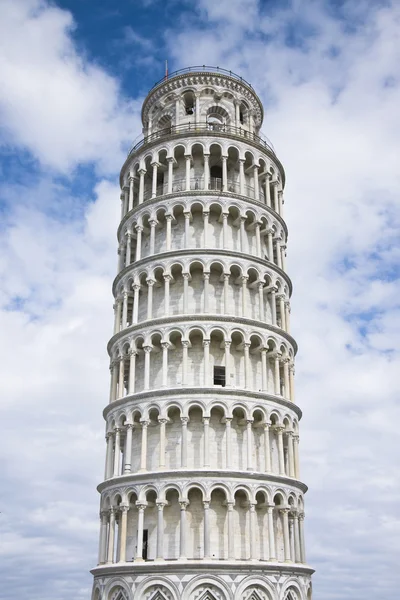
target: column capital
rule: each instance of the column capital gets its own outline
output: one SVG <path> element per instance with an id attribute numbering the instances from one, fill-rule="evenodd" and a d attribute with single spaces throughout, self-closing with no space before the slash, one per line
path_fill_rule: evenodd
<path id="1" fill-rule="evenodd" d="M 210 272 L 203 272 L 203 279 L 208 281 L 210 277 Z"/>
<path id="2" fill-rule="evenodd" d="M 163 501 L 156 501 L 156 505 L 159 511 L 163 510 L 165 506 L 169 505 L 168 504 L 167 502 Z"/>
<path id="3" fill-rule="evenodd" d="M 187 507 L 189 504 L 190 503 L 186 500 L 184 501 L 179 501 L 179 503 L 181 511 L 186 511 Z"/>
<path id="4" fill-rule="evenodd" d="M 126 423 L 126 425 L 125 425 L 127 430 L 131 429 L 133 430 L 135 426 L 135 424 L 133 423 Z"/>
<path id="5" fill-rule="evenodd" d="M 281 509 L 280 507 L 279 512 L 284 515 L 285 514 L 289 515 L 289 514 L 291 510 L 290 508 L 286 507 L 282 508 Z"/>
<path id="6" fill-rule="evenodd" d="M 190 342 L 186 340 L 184 340 L 181 342 L 183 347 L 185 348 L 189 348 L 190 344 Z"/>
<path id="7" fill-rule="evenodd" d="M 131 174 L 128 178 L 128 182 L 130 183 L 134 182 L 137 177 L 132 175 Z"/>
<path id="8" fill-rule="evenodd" d="M 156 161 L 155 161 L 149 164 L 153 167 L 158 167 L 162 166 Z"/>
<path id="9" fill-rule="evenodd" d="M 202 422 L 204 423 L 202 424 L 208 425 L 210 421 L 210 417 L 203 417 Z"/>
<path id="10" fill-rule="evenodd" d="M 150 422 L 151 421 L 147 420 L 143 419 L 145 420 L 140 420 L 140 425 L 141 423 L 142 428 L 147 428 L 149 426 Z"/>
<path id="11" fill-rule="evenodd" d="M 234 506 L 234 502 L 232 501 L 227 501 L 226 504 L 228 512 L 234 511 L 233 510 Z"/>
<path id="12" fill-rule="evenodd" d="M 227 349 L 229 349 L 231 345 L 231 341 L 230 340 L 228 341 L 229 340 L 224 340 L 224 347 Z"/>
<path id="13" fill-rule="evenodd" d="M 203 506 L 205 510 L 208 510 L 210 506 L 210 501 L 203 501 Z"/>
<path id="14" fill-rule="evenodd" d="M 147 506 L 147 503 L 144 503 L 140 501 L 137 501 L 136 504 L 136 506 L 140 512 L 144 512 Z"/>
<path id="15" fill-rule="evenodd" d="M 169 419 L 168 419 L 164 417 L 158 417 L 158 422 L 161 424 L 165 424 L 169 422 Z"/>
<path id="16" fill-rule="evenodd" d="M 161 342 L 161 346 L 164 351 L 164 349 L 168 350 L 170 347 L 170 343 L 168 342 Z"/>
<path id="17" fill-rule="evenodd" d="M 146 279 L 146 281 L 147 285 L 152 287 L 155 283 L 155 280 L 150 278 L 148 279 Z"/>
<path id="18" fill-rule="evenodd" d="M 173 278 L 171 274 L 163 274 L 163 277 L 165 281 L 171 281 Z"/>
<path id="19" fill-rule="evenodd" d="M 189 280 L 190 276 L 190 273 L 185 272 L 181 274 L 183 275 L 182 276 L 184 280 Z"/>
<path id="20" fill-rule="evenodd" d="M 141 284 L 139 283 L 133 283 L 132 285 L 132 289 L 135 291 L 139 291 L 141 288 Z"/>
<path id="21" fill-rule="evenodd" d="M 147 170 L 142 168 L 138 170 L 139 175 L 143 176 L 144 175 L 147 173 Z"/>
<path id="22" fill-rule="evenodd" d="M 149 223 L 151 227 L 155 227 L 158 223 L 159 222 L 155 219 L 151 219 L 150 218 Z"/>
<path id="23" fill-rule="evenodd" d="M 209 347 L 210 345 L 210 339 L 207 339 L 203 340 L 203 347 Z"/>
<path id="24" fill-rule="evenodd" d="M 282 433 L 285 431 L 285 427 L 280 425 L 278 425 L 274 427 L 274 429 L 278 435 L 284 434 Z"/>
<path id="25" fill-rule="evenodd" d="M 298 517 L 299 521 L 304 521 L 305 515 L 305 514 L 303 511 L 302 513 L 298 513 Z"/>
<path id="26" fill-rule="evenodd" d="M 135 230 L 138 232 L 143 232 L 144 229 L 143 226 L 139 225 L 135 225 Z"/>
<path id="27" fill-rule="evenodd" d="M 182 425 L 187 425 L 188 421 L 189 423 L 189 418 L 187 417 L 182 417 L 180 418 Z"/>
<path id="28" fill-rule="evenodd" d="M 299 435 L 295 433 L 293 433 L 293 440 L 295 443 L 299 443 Z"/>
<path id="29" fill-rule="evenodd" d="M 143 346 L 143 349 L 146 354 L 149 354 L 152 350 L 153 347 L 151 346 Z"/>
<path id="30" fill-rule="evenodd" d="M 124 512 L 126 513 L 128 512 L 130 507 L 129 506 L 129 505 L 124 504 L 120 504 L 119 507 L 119 512 L 124 513 Z"/>

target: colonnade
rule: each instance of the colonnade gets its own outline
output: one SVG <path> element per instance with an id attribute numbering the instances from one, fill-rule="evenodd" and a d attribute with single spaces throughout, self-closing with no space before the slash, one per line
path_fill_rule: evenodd
<path id="1" fill-rule="evenodd" d="M 145 345 L 141 349 L 134 348 L 112 360 L 110 366 L 111 377 L 110 392 L 110 402 L 138 392 L 171 387 L 206 387 L 221 386 L 234 389 L 240 388 L 274 394 L 294 403 L 294 363 L 290 357 L 284 356 L 278 351 L 263 347 L 258 348 L 250 357 L 251 343 L 242 343 L 242 357 L 244 364 L 243 370 L 234 366 L 235 360 L 230 351 L 231 340 L 224 341 L 224 358 L 221 362 L 224 369 L 224 383 L 217 383 L 213 376 L 212 365 L 210 358 L 210 340 L 205 339 L 202 343 L 203 359 L 199 361 L 197 344 L 194 348 L 188 339 L 180 342 L 181 353 L 177 355 L 177 346 L 169 342 L 161 342 L 159 346 Z M 170 373 L 169 356 L 170 352 L 174 353 L 174 372 Z M 151 365 L 153 352 L 158 361 L 153 370 Z M 195 350 L 195 354 L 189 365 L 190 352 Z M 261 381 L 257 376 L 261 369 Z M 162 358 L 158 359 L 161 347 Z M 235 348 L 235 356 L 240 351 Z M 199 366 L 204 373 L 199 373 Z M 139 357 L 141 363 L 137 364 Z"/>
<path id="2" fill-rule="evenodd" d="M 180 428 L 174 421 L 170 437 L 168 425 L 172 421 L 168 418 L 158 416 L 157 421 L 146 419 L 114 427 L 106 435 L 107 446 L 105 472 L 105 480 L 136 472 L 141 472 L 174 469 L 207 469 L 211 468 L 256 471 L 299 479 L 299 437 L 296 431 L 284 425 L 248 418 L 234 419 L 230 417 L 224 417 L 220 427 L 211 432 L 210 416 L 204 416 L 193 428 L 189 417 L 183 416 L 179 419 Z M 167 446 L 173 442 L 175 449 L 167 451 Z M 193 445 L 188 453 L 189 443 Z"/>
<path id="3" fill-rule="evenodd" d="M 213 496 L 207 499 L 200 493 L 191 495 L 190 490 L 187 498 L 181 498 L 176 495 L 170 499 L 159 499 L 153 493 L 150 500 L 135 500 L 136 496 L 132 495 L 129 503 L 121 503 L 101 511 L 101 525 L 99 551 L 99 564 L 121 563 L 129 561 L 140 562 L 147 560 L 240 560 L 281 562 L 302 564 L 306 563 L 304 539 L 304 512 L 297 508 L 268 502 L 264 498 L 258 502 L 251 501 L 242 492 L 230 498 L 213 502 Z M 239 524 L 248 542 L 244 546 L 239 541 L 237 528 Z M 136 535 L 129 536 L 127 532 L 135 528 Z M 192 542 L 191 537 L 196 537 L 196 548 Z M 178 510 L 169 510 L 174 504 Z M 217 522 L 218 532 L 214 531 Z M 144 538 L 145 529 L 148 537 Z"/>
<path id="4" fill-rule="evenodd" d="M 203 211 L 202 216 L 202 226 L 196 222 L 196 228 L 192 227 L 193 216 L 190 210 L 183 212 L 182 235 L 172 236 L 172 227 L 179 217 L 175 217 L 173 213 L 165 213 L 165 221 L 154 218 L 150 219 L 147 226 L 138 223 L 130 225 L 125 234 L 125 240 L 120 240 L 118 269 L 119 271 L 144 258 L 152 255 L 175 250 L 187 250 L 199 248 L 215 248 L 249 254 L 267 260 L 282 270 L 286 271 L 286 242 L 281 235 L 261 221 L 248 222 L 248 215 L 239 215 L 229 223 L 229 211 L 222 211 L 216 222 L 220 224 L 220 233 L 216 238 L 215 227 L 211 233 L 210 226 L 210 211 Z M 231 230 L 232 226 L 238 232 L 237 241 Z"/>
<path id="5" fill-rule="evenodd" d="M 129 212 L 146 201 L 166 194 L 170 194 L 182 191 L 213 191 L 213 188 L 224 193 L 233 193 L 253 199 L 264 204 L 283 218 L 283 195 L 282 186 L 275 173 L 267 170 L 264 161 L 262 165 L 258 164 L 246 165 L 246 158 L 237 159 L 238 170 L 232 168 L 228 173 L 228 155 L 220 155 L 219 162 L 221 169 L 221 177 L 217 177 L 219 183 L 213 182 L 210 171 L 210 153 L 204 153 L 202 171 L 197 170 L 195 178 L 192 170 L 193 154 L 186 154 L 178 160 L 173 156 L 166 157 L 162 161 L 153 161 L 146 169 L 146 163 L 134 166 L 128 175 L 121 194 L 121 219 Z M 162 175 L 162 183 L 158 184 L 160 172 Z"/>
<path id="6" fill-rule="evenodd" d="M 215 274 L 211 271 L 201 273 L 202 283 L 196 282 L 195 288 L 191 285 L 192 273 L 177 271 L 175 278 L 171 273 L 164 273 L 135 282 L 129 286 L 127 282 L 125 289 L 116 297 L 114 305 L 114 335 L 128 327 L 144 321 L 159 317 L 167 317 L 173 314 L 219 314 L 251 318 L 262 323 L 270 323 L 290 333 L 290 301 L 285 292 L 263 280 L 250 280 L 248 275 L 234 276 L 230 273 Z M 198 302 L 192 302 L 193 294 L 197 297 Z M 212 287 L 210 280 L 213 276 Z"/>

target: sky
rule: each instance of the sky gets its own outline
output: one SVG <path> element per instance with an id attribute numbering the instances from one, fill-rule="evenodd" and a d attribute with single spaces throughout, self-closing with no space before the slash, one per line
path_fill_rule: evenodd
<path id="1" fill-rule="evenodd" d="M 231 69 L 251 82 L 265 106 L 263 132 L 271 140 L 286 170 L 285 213 L 289 229 L 287 266 L 294 285 L 291 326 L 300 347 L 296 364 L 296 398 L 304 414 L 300 428 L 301 478 L 310 486 L 306 498 L 306 544 L 308 561 L 316 570 L 313 580 L 315 600 L 390 600 L 398 596 L 400 542 L 399 407 L 400 293 L 399 204 L 400 182 L 400 2 L 373 0 L 342 1 L 325 0 L 167 0 L 0 0 L 0 366 L 0 600 L 88 600 L 92 581 L 89 571 L 97 561 L 99 497 L 95 487 L 103 477 L 105 452 L 103 408 L 108 402 L 109 374 L 106 347 L 113 325 L 111 285 L 117 266 L 116 230 L 120 208 L 118 174 L 130 145 L 141 136 L 140 106 L 149 88 L 164 75 L 164 61 L 168 58 L 169 70 L 204 64 Z"/>

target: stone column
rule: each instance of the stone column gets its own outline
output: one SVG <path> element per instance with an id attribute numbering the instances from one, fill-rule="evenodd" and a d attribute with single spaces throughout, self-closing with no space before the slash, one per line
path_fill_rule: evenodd
<path id="1" fill-rule="evenodd" d="M 276 179 L 271 181 L 272 187 L 272 206 L 276 213 L 277 212 L 279 214 L 278 200 L 277 193 L 277 185 L 278 183 Z"/>
<path id="2" fill-rule="evenodd" d="M 175 125 L 178 126 L 180 121 L 180 98 L 177 94 L 175 97 Z"/>
<path id="3" fill-rule="evenodd" d="M 164 388 L 168 387 L 168 355 L 169 343 L 167 342 L 162 342 L 161 345 L 163 353 L 162 376 L 162 387 Z"/>
<path id="4" fill-rule="evenodd" d="M 281 322 L 281 327 L 285 332 L 286 330 L 285 313 L 284 304 L 285 298 L 284 294 L 280 294 L 276 297 L 279 301 L 280 318 Z"/>
<path id="5" fill-rule="evenodd" d="M 287 432 L 288 438 L 288 458 L 289 476 L 294 478 L 295 476 L 294 454 L 293 439 L 293 431 L 289 431 Z"/>
<path id="6" fill-rule="evenodd" d="M 304 520 L 305 516 L 304 513 L 300 513 L 298 519 L 299 517 L 299 527 L 300 547 L 301 563 L 306 564 L 305 542 L 304 531 Z"/>
<path id="7" fill-rule="evenodd" d="M 188 356 L 189 341 L 182 341 L 183 352 L 182 367 L 182 385 L 184 386 L 188 385 L 187 384 Z"/>
<path id="8" fill-rule="evenodd" d="M 134 184 L 135 178 L 134 176 L 130 176 L 129 179 L 129 203 L 128 205 L 129 211 L 133 209 L 134 199 Z"/>
<path id="9" fill-rule="evenodd" d="M 126 551 L 127 529 L 127 517 L 129 506 L 125 505 L 121 505 L 120 508 L 121 514 L 120 514 L 119 537 L 119 562 L 126 562 Z"/>
<path id="10" fill-rule="evenodd" d="M 286 273 L 286 246 L 285 244 L 281 244 L 280 249 L 281 253 L 281 257 L 282 271 L 283 269 Z"/>
<path id="11" fill-rule="evenodd" d="M 257 202 L 258 201 L 260 200 L 259 195 L 259 186 L 258 173 L 259 165 L 253 165 L 254 171 L 253 177 L 254 179 L 254 198 Z"/>
<path id="12" fill-rule="evenodd" d="M 290 398 L 291 402 L 295 403 L 295 396 L 294 379 L 294 375 L 295 371 L 293 362 L 292 362 L 290 363 L 289 364 L 289 378 Z"/>
<path id="13" fill-rule="evenodd" d="M 99 552 L 98 563 L 103 565 L 106 561 L 107 557 L 107 536 L 108 516 L 108 512 L 104 509 L 100 514 L 101 520 L 100 533 Z"/>
<path id="14" fill-rule="evenodd" d="M 228 560 L 234 560 L 235 556 L 235 551 L 234 528 L 234 502 L 227 502 L 228 524 Z"/>
<path id="15" fill-rule="evenodd" d="M 136 241 L 137 239 L 136 248 L 136 252 L 135 261 L 139 261 L 141 258 L 141 249 L 142 237 L 143 227 L 138 225 L 135 227 L 137 234 Z"/>
<path id="16" fill-rule="evenodd" d="M 150 354 L 152 350 L 152 346 L 144 346 L 143 348 L 145 360 L 144 363 L 144 390 L 146 391 L 150 389 Z"/>
<path id="17" fill-rule="evenodd" d="M 291 562 L 295 562 L 295 553 L 294 532 L 294 521 L 293 517 L 291 513 L 290 512 L 288 516 L 289 528 L 289 538 L 290 554 L 290 558 Z"/>
<path id="18" fill-rule="evenodd" d="M 240 252 L 245 253 L 246 251 L 246 234 L 245 225 L 246 217 L 241 215 L 240 220 Z"/>
<path id="19" fill-rule="evenodd" d="M 203 275 L 204 284 L 203 301 L 203 312 L 208 314 L 209 310 L 209 281 L 210 273 L 208 272 L 204 272 Z"/>
<path id="20" fill-rule="evenodd" d="M 108 479 L 112 476 L 113 470 L 113 454 L 114 440 L 114 436 L 112 432 L 108 432 L 106 435 L 106 440 L 107 446 L 106 455 L 105 474 L 104 479 Z"/>
<path id="21" fill-rule="evenodd" d="M 210 501 L 203 501 L 204 513 L 204 558 L 209 560 L 210 556 L 210 530 L 209 517 L 209 513 Z"/>
<path id="22" fill-rule="evenodd" d="M 120 332 L 121 320 L 122 306 L 122 302 L 120 298 L 116 298 L 116 305 L 114 329 L 114 334 Z"/>
<path id="23" fill-rule="evenodd" d="M 255 536 L 256 530 L 256 506 L 254 503 L 250 503 L 250 513 L 249 517 L 250 533 L 250 560 L 256 560 L 256 540 Z"/>
<path id="24" fill-rule="evenodd" d="M 265 423 L 264 426 L 264 447 L 265 467 L 265 471 L 266 473 L 270 473 L 272 472 L 271 463 L 271 457 L 270 438 L 269 433 L 270 423 Z"/>
<path id="25" fill-rule="evenodd" d="M 223 249 L 227 250 L 228 244 L 228 240 L 227 236 L 228 230 L 227 225 L 229 224 L 227 223 L 228 217 L 228 213 L 224 212 L 222 212 L 222 223 L 223 243 Z"/>
<path id="26" fill-rule="evenodd" d="M 128 292 L 124 289 L 123 296 L 123 301 L 122 320 L 122 329 L 125 329 L 127 326 L 127 321 L 128 301 Z"/>
<path id="27" fill-rule="evenodd" d="M 283 194 L 282 190 L 277 190 L 278 206 L 278 211 L 279 215 L 283 218 Z"/>
<path id="28" fill-rule="evenodd" d="M 118 477 L 120 474 L 120 435 L 121 431 L 118 427 L 115 430 L 115 441 L 114 458 L 113 477 Z"/>
<path id="29" fill-rule="evenodd" d="M 278 441 L 278 448 L 279 470 L 279 474 L 282 476 L 286 475 L 285 474 L 284 451 L 283 442 L 283 435 L 284 427 L 280 426 L 279 426 L 274 429 L 276 430 Z"/>
<path id="30" fill-rule="evenodd" d="M 239 159 L 239 181 L 240 191 L 240 195 L 244 196 L 245 194 L 245 183 L 244 164 L 245 160 L 243 159 Z"/>
<path id="31" fill-rule="evenodd" d="M 276 263 L 278 268 L 281 269 L 282 269 L 282 264 L 280 248 L 280 237 L 276 237 L 275 248 L 276 246 Z"/>
<path id="32" fill-rule="evenodd" d="M 227 170 L 227 156 L 222 156 L 222 189 L 223 193 L 228 191 Z"/>
<path id="33" fill-rule="evenodd" d="M 245 317 L 247 316 L 246 311 L 246 305 L 247 287 L 248 276 L 243 276 L 241 277 L 242 287 L 242 316 Z"/>
<path id="34" fill-rule="evenodd" d="M 290 333 L 290 304 L 289 300 L 285 300 L 284 307 L 285 305 L 285 314 L 286 332 L 289 333 Z"/>
<path id="35" fill-rule="evenodd" d="M 140 169 L 139 172 L 140 179 L 139 180 L 139 205 L 143 203 L 144 199 L 144 176 L 146 172 L 146 170 L 144 169 Z"/>
<path id="36" fill-rule="evenodd" d="M 300 542 L 299 521 L 299 517 L 298 513 L 294 513 L 293 517 L 294 521 L 294 561 L 297 563 L 301 563 L 301 551 Z"/>
<path id="37" fill-rule="evenodd" d="M 186 173 L 185 171 L 186 177 L 186 191 L 190 191 L 190 184 L 191 164 L 191 155 L 189 154 L 190 155 L 185 155 L 186 165 Z"/>
<path id="38" fill-rule="evenodd" d="M 271 315 L 272 325 L 276 326 L 277 322 L 276 311 L 276 294 L 277 288 L 273 287 L 272 286 L 270 290 L 271 300 Z"/>
<path id="39" fill-rule="evenodd" d="M 139 303 L 139 298 L 140 288 L 141 288 L 140 284 L 133 284 L 132 287 L 134 292 L 133 305 L 133 311 L 132 320 L 135 325 L 138 321 Z"/>
<path id="40" fill-rule="evenodd" d="M 109 517 L 109 529 L 108 542 L 107 563 L 112 564 L 114 561 L 114 551 L 115 529 L 115 509 L 111 507 Z"/>
<path id="41" fill-rule="evenodd" d="M 271 207 L 271 203 L 270 186 L 269 182 L 270 176 L 268 173 L 265 180 L 265 193 L 266 203 L 269 208 Z"/>
<path id="42" fill-rule="evenodd" d="M 259 310 L 259 320 L 264 323 L 264 283 L 263 281 L 259 281 L 257 282 L 258 290 Z"/>
<path id="43" fill-rule="evenodd" d="M 209 212 L 203 211 L 203 247 L 207 249 L 208 243 L 208 230 L 209 216 Z"/>
<path id="44" fill-rule="evenodd" d="M 274 505 L 267 505 L 268 519 L 268 530 L 269 552 L 269 561 L 276 561 L 275 535 L 274 532 L 274 522 L 273 515 Z"/>
<path id="45" fill-rule="evenodd" d="M 229 312 L 229 308 L 228 310 L 229 304 L 229 282 L 230 274 L 228 274 L 224 273 L 223 278 L 224 276 L 224 314 L 228 314 Z"/>
<path id="46" fill-rule="evenodd" d="M 131 235 L 132 235 L 130 231 L 129 230 L 126 234 L 127 239 L 126 244 L 126 252 L 125 263 L 125 267 L 128 267 L 131 263 Z"/>
<path id="47" fill-rule="evenodd" d="M 147 429 L 150 422 L 146 420 L 142 420 L 140 421 L 142 428 L 141 451 L 140 471 L 146 471 L 147 469 Z"/>
<path id="48" fill-rule="evenodd" d="M 261 245 L 260 223 L 261 222 L 256 222 L 255 225 L 256 245 L 256 256 L 260 258 L 262 258 Z"/>
<path id="49" fill-rule="evenodd" d="M 189 420 L 188 417 L 181 417 L 182 428 L 181 431 L 181 468 L 187 468 L 187 425 Z"/>
<path id="50" fill-rule="evenodd" d="M 295 473 L 295 477 L 296 479 L 300 479 L 299 458 L 299 435 L 295 434 L 293 435 L 294 453 L 294 459 Z"/>
<path id="51" fill-rule="evenodd" d="M 204 433 L 204 462 L 203 466 L 205 467 L 209 467 L 209 424 L 210 418 L 208 417 L 204 417 L 203 419 Z"/>
<path id="52" fill-rule="evenodd" d="M 179 559 L 186 559 L 186 509 L 188 505 L 188 501 L 180 501 L 180 546 Z"/>
<path id="53" fill-rule="evenodd" d="M 224 347 L 225 351 L 224 353 L 225 375 L 225 386 L 227 387 L 231 387 L 230 380 L 230 350 L 231 342 L 229 341 L 224 341 Z"/>
<path id="54" fill-rule="evenodd" d="M 153 169 L 152 174 L 152 198 L 155 198 L 157 194 L 157 170 L 160 165 L 156 162 L 152 162 L 151 165 Z"/>
<path id="55" fill-rule="evenodd" d="M 252 427 L 253 419 L 248 419 L 247 422 L 247 470 L 253 470 L 252 461 L 253 441 L 252 436 L 253 438 Z"/>
<path id="56" fill-rule="evenodd" d="M 189 231 L 190 215 L 190 211 L 187 211 L 183 213 L 185 218 L 185 249 L 189 248 Z"/>
<path id="57" fill-rule="evenodd" d="M 207 190 L 209 189 L 210 179 L 209 157 L 209 154 L 204 154 L 204 189 Z"/>
<path id="58" fill-rule="evenodd" d="M 137 543 L 137 554 L 135 558 L 135 562 L 143 562 L 143 541 L 144 519 L 144 512 L 147 505 L 139 502 L 135 502 L 138 509 L 138 525 L 137 536 L 138 534 Z"/>
<path id="59" fill-rule="evenodd" d="M 135 392 L 135 381 L 136 359 L 137 353 L 135 350 L 131 350 L 130 355 L 129 376 L 129 386 L 128 391 L 129 395 L 134 394 Z"/>
<path id="60" fill-rule="evenodd" d="M 163 511 L 166 504 L 163 502 L 157 501 L 156 503 L 158 512 L 157 513 L 157 547 L 156 560 L 164 560 L 164 522 Z"/>
<path id="61" fill-rule="evenodd" d="M 149 254 L 154 256 L 155 252 L 155 230 L 157 223 L 157 221 L 153 219 L 152 218 L 149 222 L 150 226 L 150 241 Z"/>
<path id="62" fill-rule="evenodd" d="M 204 358 L 204 386 L 209 388 L 210 384 L 209 378 L 210 365 L 209 354 L 210 344 L 210 340 L 203 340 Z"/>
<path id="63" fill-rule="evenodd" d="M 274 356 L 273 355 L 274 361 L 274 389 L 275 395 L 281 395 L 280 382 L 280 355 L 276 352 Z"/>
<path id="64" fill-rule="evenodd" d="M 193 95 L 195 95 L 195 123 L 197 126 L 200 122 L 200 94 L 201 93 L 197 92 Z"/>
<path id="65" fill-rule="evenodd" d="M 111 402 L 115 401 L 117 397 L 118 377 L 118 363 L 115 359 L 111 364 L 111 385 L 110 402 Z"/>
<path id="66" fill-rule="evenodd" d="M 147 279 L 146 282 L 148 286 L 147 310 L 147 319 L 150 320 L 152 319 L 153 307 L 153 287 L 155 283 L 155 281 L 151 279 Z"/>
<path id="67" fill-rule="evenodd" d="M 232 465 L 231 462 L 231 426 L 232 418 L 228 417 L 225 418 L 226 436 L 226 469 L 230 469 Z"/>
<path id="68" fill-rule="evenodd" d="M 288 520 L 289 508 L 279 510 L 282 516 L 283 522 L 284 545 L 284 561 L 287 562 L 291 562 L 290 557 L 290 550 L 289 529 L 289 525 Z"/>
<path id="69" fill-rule="evenodd" d="M 184 314 L 188 314 L 188 285 L 190 274 L 191 273 L 182 273 L 184 287 L 183 296 L 183 310 Z"/>
<path id="70" fill-rule="evenodd" d="M 286 399 L 290 399 L 290 395 L 289 376 L 289 363 L 290 359 L 286 358 L 283 361 L 284 380 L 285 396 Z"/>
<path id="71" fill-rule="evenodd" d="M 172 228 L 172 224 L 173 216 L 169 214 L 165 216 L 166 222 L 166 250 L 168 253 L 171 249 Z"/>
<path id="72" fill-rule="evenodd" d="M 165 316 L 169 316 L 170 310 L 170 282 L 172 278 L 172 276 L 168 274 L 164 275 L 163 274 L 164 282 L 164 310 Z"/>
<path id="73" fill-rule="evenodd" d="M 267 232 L 267 242 L 268 254 L 268 258 L 271 263 L 274 263 L 273 243 L 273 238 L 274 230 L 272 229 L 268 229 Z"/>
<path id="74" fill-rule="evenodd" d="M 268 350 L 264 347 L 261 351 L 262 374 L 262 391 L 266 392 L 267 390 L 268 392 L 268 386 L 267 365 L 267 354 Z"/>
<path id="75" fill-rule="evenodd" d="M 159 457 L 159 468 L 161 469 L 165 469 L 165 456 L 166 434 L 166 424 L 168 421 L 168 419 L 159 417 L 158 420 L 160 424 L 160 434 Z"/>
<path id="76" fill-rule="evenodd" d="M 125 371 L 125 360 L 123 356 L 121 356 L 119 360 L 119 368 L 118 389 L 118 397 L 122 399 L 125 395 L 125 385 L 124 381 Z"/>
<path id="77" fill-rule="evenodd" d="M 124 473 L 130 473 L 131 471 L 132 444 L 132 434 L 134 426 L 133 423 L 128 423 L 126 426 L 125 448 L 124 457 L 125 457 L 124 464 Z"/>
<path id="78" fill-rule="evenodd" d="M 250 388 L 250 359 L 249 355 L 250 343 L 245 343 L 243 344 L 244 348 L 244 364 L 245 370 L 244 368 L 245 374 L 245 388 L 248 389 Z"/>
<path id="79" fill-rule="evenodd" d="M 167 193 L 170 194 L 172 193 L 173 183 L 173 165 L 175 161 L 176 160 L 172 157 L 168 157 L 170 158 L 167 158 L 168 166 L 168 176 L 167 189 Z"/>

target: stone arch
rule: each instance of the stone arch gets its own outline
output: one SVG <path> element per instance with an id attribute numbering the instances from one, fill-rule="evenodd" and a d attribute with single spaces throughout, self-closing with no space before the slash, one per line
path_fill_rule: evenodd
<path id="1" fill-rule="evenodd" d="M 267 580 L 252 576 L 249 576 L 242 581 L 237 590 L 235 596 L 235 600 L 276 600 L 276 593 L 272 585 Z"/>
<path id="2" fill-rule="evenodd" d="M 182 600 L 232 600 L 232 594 L 226 583 L 215 576 L 209 574 L 206 580 L 203 575 L 199 575 L 191 580 L 184 592 Z"/>
<path id="3" fill-rule="evenodd" d="M 108 581 L 104 591 L 103 596 L 105 600 L 131 600 L 131 595 L 128 584 L 122 579 L 118 577 L 114 577 Z"/>

